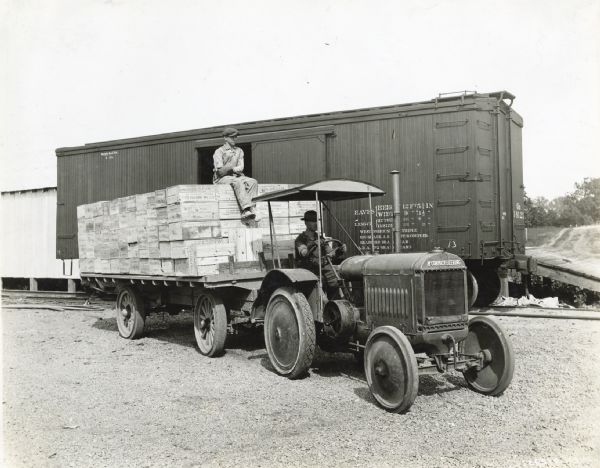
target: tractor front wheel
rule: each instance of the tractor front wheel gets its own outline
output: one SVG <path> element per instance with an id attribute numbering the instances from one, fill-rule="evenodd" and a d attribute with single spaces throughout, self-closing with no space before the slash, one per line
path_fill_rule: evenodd
<path id="1" fill-rule="evenodd" d="M 470 319 L 468 326 L 468 334 L 462 344 L 464 354 L 481 356 L 483 365 L 470 367 L 463 373 L 469 387 L 476 392 L 494 396 L 499 395 L 510 385 L 513 376 L 515 361 L 512 346 L 503 328 L 492 318 L 484 316 L 480 316 Z"/>
<path id="2" fill-rule="evenodd" d="M 411 345 L 406 336 L 396 328 L 391 326 L 382 326 L 375 329 L 370 335 L 366 343 L 364 357 L 364 368 L 370 391 L 378 403 L 385 409 L 391 412 L 405 412 L 410 408 L 417 396 L 419 383 L 417 362 Z"/>

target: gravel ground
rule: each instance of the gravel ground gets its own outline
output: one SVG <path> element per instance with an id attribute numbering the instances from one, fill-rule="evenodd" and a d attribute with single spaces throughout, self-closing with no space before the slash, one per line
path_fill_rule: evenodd
<path id="1" fill-rule="evenodd" d="M 4 466 L 136 466 L 380 466 L 447 467 L 600 466 L 600 367 L 599 362 L 600 322 L 514 318 L 499 319 L 512 338 L 517 363 L 513 384 L 502 397 L 484 397 L 467 389 L 461 375 L 421 376 L 419 395 L 409 414 L 390 414 L 379 408 L 371 397 L 363 373 L 351 355 L 318 353 L 309 377 L 292 382 L 273 374 L 260 336 L 230 337 L 226 355 L 214 360 L 201 356 L 195 347 L 192 316 L 150 317 L 145 338 L 133 342 L 119 338 L 112 311 L 63 311 L 3 309 L 3 402 Z"/>

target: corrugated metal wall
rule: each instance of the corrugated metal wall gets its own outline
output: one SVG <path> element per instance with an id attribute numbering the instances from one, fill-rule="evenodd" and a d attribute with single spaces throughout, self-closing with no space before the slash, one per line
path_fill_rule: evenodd
<path id="1" fill-rule="evenodd" d="M 63 276 L 63 262 L 56 259 L 56 206 L 57 195 L 56 188 L 39 190 L 1 193 L 1 216 L 2 222 L 0 272 L 0 277 L 31 278 L 79 278 L 78 260 L 74 260 L 71 267 L 71 261 L 66 262 L 66 273 L 72 273 Z"/>

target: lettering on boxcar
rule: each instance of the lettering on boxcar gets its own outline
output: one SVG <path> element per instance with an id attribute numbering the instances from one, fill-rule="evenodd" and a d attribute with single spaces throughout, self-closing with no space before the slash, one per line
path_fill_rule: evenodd
<path id="1" fill-rule="evenodd" d="M 113 151 L 101 152 L 100 155 L 103 159 L 107 160 L 111 160 L 115 158 L 116 155 L 118 155 L 118 151 L 114 150 L 116 151 Z"/>
<path id="2" fill-rule="evenodd" d="M 393 251 L 393 208 L 391 204 L 375 204 L 372 211 L 368 209 L 358 209 L 354 211 L 354 227 L 358 234 L 359 246 L 365 251 L 371 251 L 371 241 L 372 239 L 376 253 L 389 253 Z M 428 242 L 433 208 L 433 202 L 417 202 L 405 203 L 401 206 L 402 212 L 401 245 L 402 251 L 414 251 L 425 250 L 429 248 Z M 371 240 L 371 215 L 373 219 L 373 237 Z"/>

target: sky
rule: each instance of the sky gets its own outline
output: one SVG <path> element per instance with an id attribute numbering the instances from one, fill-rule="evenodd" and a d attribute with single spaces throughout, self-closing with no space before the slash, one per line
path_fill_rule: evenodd
<path id="1" fill-rule="evenodd" d="M 56 185 L 56 148 L 94 142 L 280 117 L 429 100 L 446 91 L 473 90 L 483 93 L 506 89 L 517 96 L 513 106 L 524 119 L 523 139 L 524 177 L 527 194 L 552 198 L 574 190 L 574 183 L 600 174 L 600 0 L 458 0 L 448 1 L 420 0 L 356 1 L 350 0 L 256 1 L 48 0 L 0 0 L 0 190 L 5 191 Z"/>

